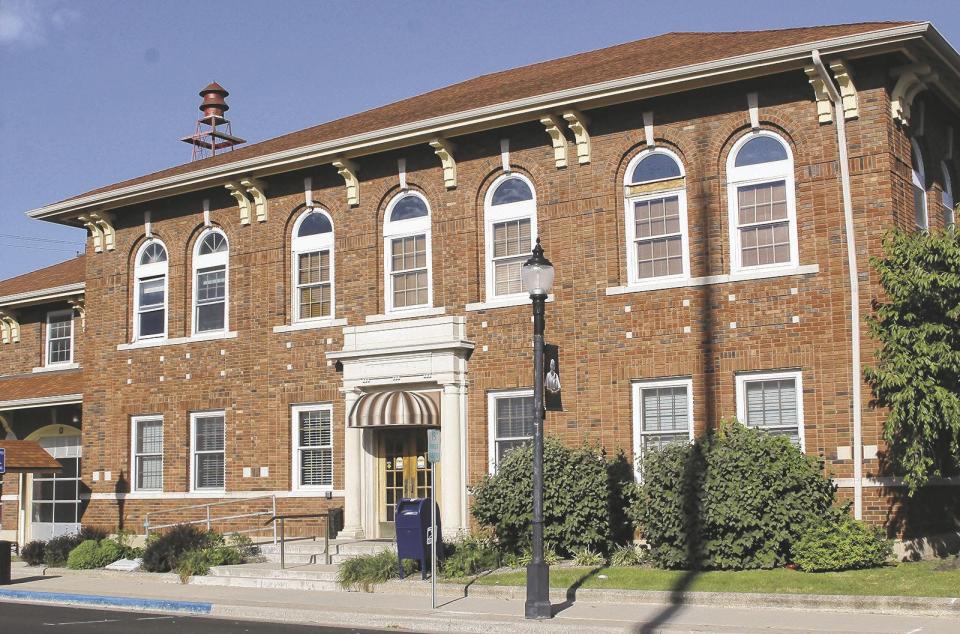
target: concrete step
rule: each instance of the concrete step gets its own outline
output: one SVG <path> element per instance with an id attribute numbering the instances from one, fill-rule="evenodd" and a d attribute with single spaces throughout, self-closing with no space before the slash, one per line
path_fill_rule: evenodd
<path id="1" fill-rule="evenodd" d="M 396 551 L 395 542 L 385 540 L 341 541 L 332 539 L 330 543 L 331 563 L 338 563 L 360 554 L 373 554 L 386 550 Z M 324 545 L 322 541 L 300 540 L 285 543 L 285 563 L 293 565 L 319 563 L 324 562 Z M 280 562 L 280 545 L 270 544 L 260 545 L 261 554 L 270 562 Z"/>
<path id="2" fill-rule="evenodd" d="M 311 565 L 279 569 L 278 564 L 263 562 L 252 564 L 245 564 L 233 566 L 216 566 L 211 568 L 208 576 L 199 576 L 191 578 L 190 584 L 212 586 L 241 587 L 251 587 L 269 589 L 311 590 L 316 591 L 336 591 L 340 589 L 336 582 L 337 566 Z"/>

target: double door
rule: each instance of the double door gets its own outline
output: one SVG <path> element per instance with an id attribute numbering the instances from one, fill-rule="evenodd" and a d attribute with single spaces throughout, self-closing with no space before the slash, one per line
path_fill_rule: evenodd
<path id="1" fill-rule="evenodd" d="M 427 429 L 419 428 L 401 430 L 386 430 L 379 432 L 380 437 L 379 458 L 380 473 L 379 518 L 380 537 L 385 538 L 395 537 L 395 511 L 397 502 L 402 498 L 429 498 L 431 494 L 431 477 L 430 466 L 427 460 Z"/>

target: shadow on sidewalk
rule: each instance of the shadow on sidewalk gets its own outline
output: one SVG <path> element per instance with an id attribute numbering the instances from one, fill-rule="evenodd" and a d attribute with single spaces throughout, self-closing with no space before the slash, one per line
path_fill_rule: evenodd
<path id="1" fill-rule="evenodd" d="M 602 567 L 599 566 L 594 568 L 576 580 L 566 591 L 566 598 L 564 602 L 552 606 L 550 615 L 555 616 L 561 612 L 573 606 L 576 601 L 576 593 L 585 582 L 598 574 Z"/>
<path id="2" fill-rule="evenodd" d="M 36 581 L 49 580 L 60 578 L 60 575 L 34 575 L 32 576 L 12 578 L 8 585 L 13 585 L 32 582 Z M 1 588 L 7 586 L 0 586 Z"/>

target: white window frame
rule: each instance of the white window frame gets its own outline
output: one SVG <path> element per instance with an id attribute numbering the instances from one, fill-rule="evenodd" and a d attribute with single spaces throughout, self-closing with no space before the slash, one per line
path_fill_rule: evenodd
<path id="1" fill-rule="evenodd" d="M 131 474 L 130 491 L 157 491 L 162 492 L 164 480 L 163 475 L 164 464 L 163 435 L 165 430 L 163 416 L 158 414 L 152 415 L 139 415 L 131 417 L 131 452 L 132 462 L 130 470 Z M 142 488 L 138 486 L 139 478 L 139 462 L 138 458 L 142 456 L 155 456 L 159 455 L 161 464 L 161 473 L 160 477 L 161 483 L 159 488 Z M 154 453 L 138 453 L 137 449 L 138 441 L 140 434 L 140 423 L 158 421 L 161 423 L 161 450 L 159 454 Z"/>
<path id="2" fill-rule="evenodd" d="M 162 241 L 152 238 L 143 243 L 137 253 L 134 265 L 134 296 L 133 325 L 134 341 L 157 339 L 166 339 L 168 332 L 169 300 L 169 262 L 170 252 Z M 144 282 L 151 281 L 162 277 L 163 281 L 164 297 L 163 310 L 164 314 L 162 332 L 149 335 L 140 335 L 140 287 Z M 166 254 L 166 259 L 162 262 L 141 265 L 140 261 L 145 250 L 153 243 L 159 244 Z"/>
<path id="3" fill-rule="evenodd" d="M 225 492 L 226 488 L 226 472 L 227 468 L 226 453 L 226 442 L 227 438 L 226 429 L 226 418 L 224 410 L 210 410 L 206 411 L 190 412 L 190 491 L 195 492 L 214 493 Z M 212 417 L 219 416 L 223 419 L 224 433 L 224 442 L 222 452 L 210 451 L 197 452 L 196 448 L 196 423 L 198 418 Z M 197 481 L 198 471 L 196 466 L 197 464 L 196 456 L 201 453 L 222 453 L 224 457 L 224 486 L 219 488 L 209 487 L 197 487 Z"/>
<path id="4" fill-rule="evenodd" d="M 497 465 L 496 443 L 498 439 L 496 428 L 497 419 L 496 414 L 496 401 L 502 398 L 521 397 L 533 397 L 533 388 L 520 388 L 516 389 L 489 391 L 487 395 L 488 408 L 488 470 L 490 474 L 496 473 Z M 528 437 L 511 437 L 509 438 L 500 438 L 500 440 L 523 440 Z M 530 436 L 531 441 L 534 436 Z"/>
<path id="5" fill-rule="evenodd" d="M 304 404 L 292 406 L 291 426 L 292 440 L 292 491 L 333 491 L 334 463 L 334 438 L 335 430 L 332 404 Z M 330 443 L 329 448 L 331 456 L 331 485 L 307 485 L 301 484 L 301 451 L 305 448 L 300 445 L 299 417 L 301 413 L 310 411 L 328 411 L 330 418 Z M 328 447 L 318 446 L 313 448 L 325 449 Z"/>
<path id="6" fill-rule="evenodd" d="M 335 229 L 332 217 L 325 209 L 315 206 L 306 209 L 295 222 L 292 232 L 291 241 L 291 272 L 291 295 L 293 323 L 311 323 L 334 320 L 336 313 L 335 251 Z M 299 279 L 299 255 L 323 251 L 329 251 L 330 287 L 330 314 L 325 316 L 310 318 L 304 318 L 300 316 Z M 331 228 L 330 232 L 301 237 L 297 235 L 304 220 L 312 213 L 319 213 L 325 216 L 330 223 Z"/>
<path id="7" fill-rule="evenodd" d="M 944 218 L 945 228 L 954 227 L 956 224 L 956 201 L 951 174 L 946 161 L 941 161 L 941 168 L 943 175 L 944 182 L 941 202 L 944 208 Z"/>
<path id="8" fill-rule="evenodd" d="M 74 347 L 75 341 L 74 334 L 73 309 L 62 309 L 64 310 L 49 311 L 46 315 L 45 324 L 44 359 L 44 367 L 58 367 L 71 365 L 74 361 Z M 67 316 L 70 326 L 69 349 L 69 358 L 65 361 L 59 361 L 53 362 L 50 360 L 51 324 L 52 319 L 62 316 Z"/>
<path id="9" fill-rule="evenodd" d="M 641 482 L 641 471 L 640 466 L 643 456 L 642 444 L 643 428 L 643 418 L 642 393 L 644 389 L 682 387 L 686 389 L 688 397 L 687 405 L 689 426 L 688 435 L 689 441 L 693 441 L 695 436 L 694 423 L 694 399 L 692 377 L 677 377 L 671 378 L 633 381 L 631 385 L 632 392 L 633 428 L 633 443 L 634 471 L 636 480 Z"/>
<path id="10" fill-rule="evenodd" d="M 794 157 L 789 143 L 779 135 L 767 130 L 757 130 L 748 133 L 739 138 L 729 152 L 726 168 L 726 183 L 728 199 L 728 227 L 731 249 L 730 259 L 731 265 L 731 274 L 760 271 L 773 271 L 796 268 L 799 264 L 799 256 L 794 165 Z M 739 201 L 738 192 L 740 187 L 781 181 L 785 181 L 788 229 L 790 244 L 790 261 L 779 263 L 744 267 L 741 262 L 742 258 L 739 219 Z M 786 160 L 736 167 L 735 162 L 738 154 L 745 144 L 762 135 L 778 141 L 788 155 Z"/>
<path id="11" fill-rule="evenodd" d="M 795 383 L 795 389 L 797 396 L 797 430 L 800 448 L 805 454 L 805 439 L 804 418 L 802 370 L 779 370 L 777 371 L 745 372 L 735 374 L 737 415 L 738 419 L 743 425 L 747 425 L 746 388 L 747 383 L 769 380 L 793 379 Z"/>
<path id="12" fill-rule="evenodd" d="M 410 190 L 398 194 L 392 199 L 387 208 L 384 216 L 383 231 L 384 279 L 385 313 L 401 313 L 411 311 L 417 311 L 433 307 L 432 244 L 432 233 L 431 229 L 432 209 L 426 197 L 418 191 Z M 427 303 L 397 308 L 394 307 L 392 252 L 392 240 L 425 234 L 426 248 L 427 282 Z M 425 204 L 428 211 L 427 216 L 391 222 L 390 218 L 396 204 L 403 198 L 411 195 L 420 198 Z"/>
<path id="13" fill-rule="evenodd" d="M 683 163 L 675 153 L 665 148 L 656 147 L 644 150 L 632 159 L 627 167 L 624 179 L 624 192 L 625 230 L 628 284 L 633 287 L 640 287 L 657 285 L 665 280 L 685 280 L 690 278 L 689 238 L 686 190 L 686 173 Z M 672 197 L 676 195 L 678 199 L 682 260 L 682 272 L 678 274 L 646 278 L 640 278 L 636 253 L 636 230 L 635 203 Z M 680 171 L 680 176 L 675 178 L 683 179 L 683 183 L 680 187 L 641 194 L 631 195 L 630 187 L 639 184 L 632 182 L 632 175 L 639 163 L 653 154 L 662 154 L 672 159 L 677 165 Z M 651 184 L 662 181 L 652 180 L 641 184 Z M 663 182 L 675 179 L 662 179 Z"/>
<path id="14" fill-rule="evenodd" d="M 211 228 L 202 232 L 198 237 L 195 243 L 193 254 L 192 319 L 191 331 L 193 335 L 206 335 L 229 332 L 230 328 L 229 314 L 230 298 L 229 254 L 230 242 L 224 231 L 218 228 Z M 198 331 L 199 306 L 197 299 L 198 277 L 201 270 L 223 266 L 224 274 L 224 324 L 222 329 Z M 227 247 L 225 251 L 203 255 L 199 255 L 200 248 L 204 240 L 210 235 L 215 233 L 220 234 L 226 242 Z"/>
<path id="15" fill-rule="evenodd" d="M 917 187 L 923 191 L 922 202 L 923 225 L 916 224 L 916 211 L 912 204 L 911 207 L 914 213 L 914 225 L 916 229 L 928 231 L 930 227 L 929 206 L 927 198 L 926 177 L 923 156 L 919 145 L 915 139 L 910 139 L 911 151 L 916 161 L 917 169 L 914 169 L 911 160 L 911 194 L 910 198 L 913 202 L 913 187 Z"/>
<path id="16" fill-rule="evenodd" d="M 511 172 L 500 175 L 495 179 L 486 192 L 484 204 L 485 234 L 484 240 L 485 244 L 486 298 L 487 302 L 496 302 L 530 298 L 525 290 L 515 293 L 498 295 L 496 291 L 494 257 L 494 225 L 505 222 L 530 219 L 530 244 L 528 253 L 532 253 L 537 235 L 537 196 L 535 187 L 529 179 L 519 173 Z M 521 180 L 528 186 L 533 196 L 531 200 L 492 206 L 492 198 L 497 189 L 506 181 L 512 179 Z"/>

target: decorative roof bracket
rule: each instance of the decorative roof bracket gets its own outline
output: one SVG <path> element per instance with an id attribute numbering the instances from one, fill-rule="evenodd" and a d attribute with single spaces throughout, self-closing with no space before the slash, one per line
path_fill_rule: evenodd
<path id="1" fill-rule="evenodd" d="M 103 234 L 100 228 L 92 219 L 87 216 L 81 215 L 76 218 L 88 229 L 92 238 L 94 250 L 97 254 L 103 251 Z"/>
<path id="2" fill-rule="evenodd" d="M 813 89 L 816 102 L 818 118 L 820 124 L 824 124 L 831 123 L 833 120 L 831 100 L 824 81 L 820 76 L 815 66 L 811 66 L 804 67 L 804 71 L 808 78 L 809 83 Z"/>
<path id="3" fill-rule="evenodd" d="M 19 322 L 13 313 L 4 311 L 0 311 L 0 336 L 3 344 L 14 343 L 19 343 L 21 338 L 20 327 Z"/>
<path id="4" fill-rule="evenodd" d="M 359 168 L 354 162 L 344 158 L 332 162 L 332 164 L 337 170 L 339 175 L 344 179 L 346 188 L 347 200 L 348 205 L 352 206 L 356 206 L 360 204 L 359 193 L 359 181 L 357 175 Z"/>
<path id="5" fill-rule="evenodd" d="M 240 214 L 240 221 L 241 225 L 249 225 L 251 221 L 251 201 L 246 195 L 241 185 L 235 182 L 228 182 L 224 185 L 227 190 L 238 202 Z"/>
<path id="6" fill-rule="evenodd" d="M 115 230 L 112 224 L 112 218 L 109 214 L 102 212 L 93 212 L 89 214 L 89 219 L 99 228 L 103 238 L 103 250 L 111 251 L 116 248 L 116 237 Z"/>
<path id="7" fill-rule="evenodd" d="M 912 103 L 916 96 L 927 87 L 927 83 L 936 81 L 939 77 L 925 64 L 915 64 L 892 69 L 891 74 L 897 77 L 897 81 L 891 93 L 891 114 L 894 119 L 904 125 L 910 125 Z"/>
<path id="8" fill-rule="evenodd" d="M 267 221 L 267 199 L 265 193 L 266 183 L 252 177 L 241 179 L 240 183 L 252 197 L 254 204 L 254 209 L 257 221 L 262 223 Z"/>
<path id="9" fill-rule="evenodd" d="M 457 168 L 453 153 L 455 147 L 449 140 L 441 138 L 436 138 L 428 143 L 433 148 L 436 155 L 440 160 L 442 165 L 444 184 L 447 189 L 452 189 L 457 187 Z"/>
<path id="10" fill-rule="evenodd" d="M 554 151 L 555 164 L 557 168 L 565 168 L 567 165 L 567 140 L 560 126 L 560 121 L 554 115 L 548 115 L 541 118 L 540 121 L 544 126 L 546 131 L 550 138 Z"/>
<path id="11" fill-rule="evenodd" d="M 73 309 L 80 318 L 81 322 L 81 330 L 85 333 L 85 298 L 82 296 L 78 296 L 67 300 L 67 302 Z"/>
<path id="12" fill-rule="evenodd" d="M 590 156 L 591 152 L 590 137 L 587 128 L 589 121 L 583 114 L 575 110 L 571 110 L 564 113 L 563 117 L 570 129 L 574 134 L 576 144 L 578 160 L 578 164 L 589 164 L 591 159 Z"/>
<path id="13" fill-rule="evenodd" d="M 843 60 L 834 60 L 829 66 L 838 84 L 843 104 L 843 114 L 846 120 L 858 118 L 859 114 L 858 109 L 858 99 L 857 92 L 848 69 Z"/>

